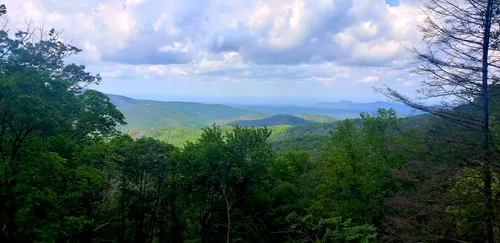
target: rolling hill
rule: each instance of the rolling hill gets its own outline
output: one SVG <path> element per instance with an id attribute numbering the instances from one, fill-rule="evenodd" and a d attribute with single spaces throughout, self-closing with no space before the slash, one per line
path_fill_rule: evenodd
<path id="1" fill-rule="evenodd" d="M 272 114 L 290 114 L 294 115 L 305 114 L 311 114 L 327 116 L 332 116 L 338 119 L 353 118 L 359 117 L 359 113 L 364 112 L 370 113 L 375 113 L 378 108 L 386 108 L 384 109 L 394 108 L 399 116 L 409 116 L 414 114 L 413 110 L 405 105 L 396 103 L 392 103 L 379 101 L 370 103 L 359 103 L 343 100 L 345 101 L 333 102 L 323 102 L 313 105 L 308 106 L 290 105 L 252 105 L 230 104 L 230 106 L 239 108 Z"/>
<path id="2" fill-rule="evenodd" d="M 111 101 L 124 115 L 128 124 L 120 129 L 136 138 L 148 136 L 182 147 L 186 142 L 198 140 L 202 133 L 202 129 L 213 124 L 221 125 L 224 132 L 234 129 L 231 125 L 236 125 L 252 127 L 260 127 L 267 126 L 272 132 L 269 141 L 277 153 L 292 151 L 307 150 L 314 154 L 320 149 L 321 145 L 328 137 L 330 131 L 334 131 L 340 119 L 359 117 L 360 112 L 374 113 L 377 108 L 387 108 L 394 107 L 394 103 L 378 102 L 362 104 L 349 101 L 331 102 L 325 102 L 317 104 L 313 107 L 293 106 L 253 106 L 206 104 L 190 102 L 171 102 L 135 99 L 123 96 L 107 94 Z M 408 118 L 404 121 L 414 120 L 418 122 L 423 119 Z M 396 106 L 397 110 L 404 111 L 404 107 Z M 354 123 L 359 123 L 359 119 L 354 119 Z M 283 111 L 288 114 L 278 113 Z M 268 114 L 276 114 L 269 117 Z"/>
<path id="3" fill-rule="evenodd" d="M 280 115 L 276 115 L 269 117 L 261 119 L 251 120 L 242 120 L 234 121 L 227 124 L 230 125 L 235 125 L 251 127 L 275 126 L 278 125 L 297 125 L 311 123 L 313 122 L 305 119 L 290 115 L 284 114 L 278 114 Z"/>
<path id="4" fill-rule="evenodd" d="M 302 113 L 300 114 L 295 114 L 294 116 L 305 119 L 306 120 L 313 121 L 319 123 L 327 123 L 337 121 L 340 119 L 336 117 L 331 115 L 326 115 L 312 114 Z"/>
<path id="5" fill-rule="evenodd" d="M 174 145 L 179 147 L 183 147 L 187 142 L 193 142 L 200 138 L 202 133 L 203 133 L 203 129 L 199 129 L 182 127 L 170 127 L 166 128 L 157 128 L 135 129 L 131 129 L 127 130 L 128 134 L 135 138 L 144 137 L 151 137 Z M 288 125 L 280 125 L 278 126 L 271 126 L 267 128 L 271 131 L 271 134 L 269 140 L 271 140 L 292 127 Z M 223 134 L 231 131 L 233 128 L 233 126 L 223 126 L 221 127 Z"/>
<path id="6" fill-rule="evenodd" d="M 281 141 L 286 140 L 293 139 L 306 136 L 329 136 L 329 132 L 335 130 L 337 126 L 337 122 L 332 122 L 330 123 L 316 123 L 304 124 L 292 127 L 281 133 L 275 137 L 269 140 L 272 141 Z"/>
<path id="7" fill-rule="evenodd" d="M 196 128 L 203 128 L 213 124 L 224 125 L 232 121 L 250 119 L 258 119 L 266 116 L 261 112 L 247 110 L 224 105 L 212 104 L 206 104 L 190 102 L 170 102 L 147 100 L 140 100 L 118 95 L 107 94 L 111 101 L 125 116 L 127 124 L 122 130 L 134 129 L 159 128 L 177 127 Z"/>

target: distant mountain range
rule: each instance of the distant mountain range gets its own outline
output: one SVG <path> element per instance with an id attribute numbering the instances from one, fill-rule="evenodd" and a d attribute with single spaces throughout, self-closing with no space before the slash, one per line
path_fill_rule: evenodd
<path id="1" fill-rule="evenodd" d="M 342 119 L 359 117 L 360 112 L 374 113 L 379 108 L 394 108 L 400 116 L 407 116 L 412 114 L 411 109 L 403 105 L 384 102 L 362 103 L 357 103 L 349 101 L 329 102 L 324 102 L 311 106 L 301 106 L 287 105 L 283 106 L 265 105 L 242 105 L 232 104 L 228 105 L 214 104 L 206 104 L 190 102 L 171 102 L 135 99 L 119 95 L 107 94 L 111 101 L 125 116 L 127 125 L 119 129 L 135 137 L 150 136 L 161 138 L 180 144 L 188 138 L 195 138 L 201 133 L 200 129 L 216 124 L 221 125 L 235 125 L 256 127 L 265 126 L 270 127 L 274 126 L 297 127 L 300 134 L 307 134 L 311 132 L 303 131 L 302 125 L 313 125 L 315 131 L 323 127 L 317 123 L 330 123 Z M 296 131 L 294 127 L 289 133 Z M 296 137 L 291 134 L 286 137 Z"/>
<path id="2" fill-rule="evenodd" d="M 235 125 L 251 127 L 275 126 L 278 125 L 297 125 L 309 123 L 312 123 L 312 121 L 297 117 L 292 115 L 284 114 L 280 114 L 278 115 L 274 115 L 266 118 L 253 120 L 242 120 L 234 121 L 227 124 L 230 125 Z"/>
<path id="3" fill-rule="evenodd" d="M 317 151 L 324 140 L 329 137 L 329 132 L 335 130 L 338 119 L 353 118 L 358 118 L 360 112 L 374 113 L 379 108 L 394 108 L 400 116 L 407 116 L 412 114 L 412 110 L 404 105 L 385 102 L 357 103 L 349 101 L 329 102 L 324 102 L 309 106 L 299 106 L 287 105 L 283 106 L 265 105 L 241 105 L 233 104 L 229 105 L 207 104 L 188 102 L 171 102 L 135 99 L 123 96 L 107 94 L 111 101 L 124 115 L 128 124 L 120 129 L 134 137 L 150 136 L 182 147 L 188 141 L 194 141 L 202 135 L 202 129 L 215 123 L 222 126 L 223 131 L 231 131 L 233 125 L 256 127 L 268 126 L 272 132 L 269 141 L 278 153 L 282 151 L 298 150 Z M 420 122 L 420 116 L 415 116 L 404 120 Z M 359 119 L 354 119 L 354 123 L 359 123 Z"/>
<path id="4" fill-rule="evenodd" d="M 380 101 L 369 103 L 358 103 L 344 100 L 337 102 L 323 102 L 309 106 L 287 105 L 251 105 L 229 104 L 227 105 L 234 107 L 271 114 L 290 114 L 294 115 L 307 113 L 308 114 L 312 114 L 332 116 L 340 119 L 349 118 L 357 118 L 361 112 L 374 113 L 379 108 L 383 108 L 387 109 L 392 108 L 401 116 L 406 116 L 413 115 L 413 109 L 403 104 L 384 102 Z"/>
<path id="5" fill-rule="evenodd" d="M 266 117 L 268 115 L 261 112 L 238 108 L 225 105 L 209 104 L 205 104 L 190 102 L 170 102 L 134 99 L 124 96 L 107 94 L 111 101 L 124 115 L 126 119 L 127 125 L 125 129 L 150 128 L 184 127 L 193 128 L 203 128 L 215 124 L 223 125 L 235 120 L 258 119 Z"/>
<path id="6" fill-rule="evenodd" d="M 315 107 L 318 107 L 332 109 L 357 110 L 375 110 L 381 108 L 387 109 L 392 108 L 396 110 L 396 111 L 405 112 L 411 111 L 411 108 L 403 104 L 379 101 L 368 103 L 358 103 L 346 100 L 335 102 L 321 102 L 316 104 Z"/>

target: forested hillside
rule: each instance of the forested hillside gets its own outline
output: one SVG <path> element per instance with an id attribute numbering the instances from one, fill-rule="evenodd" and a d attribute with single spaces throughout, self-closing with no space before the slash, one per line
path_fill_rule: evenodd
<path id="1" fill-rule="evenodd" d="M 321 154 L 323 145 L 329 137 L 331 132 L 334 132 L 340 122 L 332 122 L 330 123 L 319 123 L 305 124 L 291 127 L 285 131 L 268 140 L 277 154 L 285 154 L 291 151 L 307 151 L 316 159 Z"/>
<path id="2" fill-rule="evenodd" d="M 382 92 L 390 97 L 427 114 L 402 119 L 394 109 L 378 109 L 375 113 L 361 112 L 357 118 L 333 123 L 318 123 L 267 128 L 211 125 L 190 134 L 194 139 L 181 147 L 149 137 L 178 136 L 176 130 L 158 130 L 155 126 L 183 123 L 196 128 L 220 115 L 203 110 L 204 105 L 131 100 L 84 88 L 102 81 L 101 76 L 89 74 L 84 65 L 72 64 L 70 57 L 83 50 L 60 40 L 58 31 L 38 29 L 35 36 L 23 30 L 11 35 L 4 29 L 0 33 L 0 242 L 133 242 L 137 243 L 226 242 L 305 242 L 318 243 L 341 242 L 495 242 L 499 240 L 500 192 L 500 147 L 500 86 L 494 73 L 487 73 L 496 66 L 494 51 L 498 49 L 499 3 L 492 1 L 468 1 L 461 5 L 435 0 L 434 10 L 427 18 L 440 16 L 458 28 L 449 28 L 427 21 L 426 44 L 449 51 L 438 55 L 416 54 L 424 64 L 418 69 L 431 77 L 422 83 L 428 88 L 420 91 L 429 97 L 454 97 L 462 101 L 430 105 L 413 100 L 388 87 Z M 151 120 L 141 127 L 142 138 L 135 139 L 119 130 L 128 121 L 133 123 L 144 116 Z M 231 108 L 227 119 L 250 115 L 241 109 Z M 176 122 L 155 119 L 180 114 Z M 469 52 L 457 52 L 457 43 Z M 216 106 L 217 110 L 228 110 L 226 106 Z M 2 4 L 0 16 L 7 11 Z M 457 62 L 469 56 L 468 62 Z"/>
<path id="3" fill-rule="evenodd" d="M 151 137 L 159 140 L 165 142 L 172 144 L 179 147 L 183 147 L 189 142 L 194 142 L 201 138 L 204 129 L 196 129 L 184 127 L 172 127 L 168 128 L 162 128 L 140 129 L 129 129 L 126 133 L 134 138 Z M 273 126 L 267 127 L 271 133 L 269 139 L 273 139 L 277 136 L 284 132 L 288 129 L 292 127 L 288 125 L 279 125 L 277 126 Z M 224 134 L 232 132 L 235 126 L 220 126 L 221 129 Z"/>
<path id="4" fill-rule="evenodd" d="M 316 149 L 318 144 L 328 135 L 330 131 L 334 131 L 337 123 L 335 118 L 326 116 L 307 114 L 302 114 L 303 118 L 287 115 L 277 115 L 262 119 L 250 120 L 240 120 L 229 123 L 222 127 L 223 131 L 227 132 L 232 130 L 234 125 L 254 127 L 267 127 L 271 132 L 271 136 L 269 140 L 277 151 L 281 151 L 283 148 L 287 148 L 283 151 L 294 151 Z M 125 133 L 135 138 L 150 137 L 182 147 L 188 142 L 193 142 L 200 138 L 204 128 L 195 128 L 180 125 L 177 127 L 151 127 L 147 128 L 140 126 L 127 125 L 119 128 Z M 302 139 L 307 139 L 311 141 L 306 144 L 298 142 Z M 290 129 L 285 135 L 280 135 Z M 294 148 L 294 146 L 302 146 L 299 148 Z M 168 119 L 162 117 L 159 119 Z M 281 144 L 289 144 L 284 146 Z"/>
<path id="5" fill-rule="evenodd" d="M 239 120 L 228 123 L 228 125 L 234 125 L 250 127 L 262 127 L 267 126 L 288 125 L 297 125 L 311 123 L 311 121 L 305 120 L 305 119 L 290 115 L 284 114 L 280 114 L 261 119 L 253 120 Z"/>
<path id="6" fill-rule="evenodd" d="M 324 123 L 331 122 L 339 120 L 337 117 L 329 115 L 322 115 L 314 114 L 303 113 L 299 114 L 295 114 L 294 116 L 302 118 L 306 120 L 312 121 L 320 123 Z"/>
<path id="7" fill-rule="evenodd" d="M 232 121 L 246 119 L 256 119 L 265 117 L 264 113 L 246 110 L 223 105 L 205 104 L 190 102 L 169 102 L 146 100 L 139 100 L 117 95 L 107 94 L 113 104 L 125 115 L 127 124 L 122 130 L 126 131 L 130 129 L 136 130 L 140 129 L 157 128 L 177 127 L 196 128 L 200 129 L 215 124 L 223 125 Z"/>

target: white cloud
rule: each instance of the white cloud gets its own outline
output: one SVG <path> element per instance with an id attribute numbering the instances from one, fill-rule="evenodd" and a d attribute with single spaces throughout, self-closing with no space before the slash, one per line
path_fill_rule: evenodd
<path id="1" fill-rule="evenodd" d="M 187 72 L 182 69 L 178 67 L 173 67 L 169 69 L 168 72 L 171 75 L 183 76 L 187 76 L 188 74 Z"/>
<path id="2" fill-rule="evenodd" d="M 166 65 L 142 65 L 136 67 L 136 72 L 138 75 L 143 77 L 147 79 L 154 77 L 159 77 L 178 76 L 187 76 L 188 74 L 186 71 L 179 67 L 174 67 Z"/>
<path id="3" fill-rule="evenodd" d="M 60 13 L 53 11 L 55 12 L 50 13 L 48 17 L 48 22 L 51 23 L 49 22 L 54 22 L 63 21 L 64 19 L 63 15 L 60 14 Z"/>
<path id="4" fill-rule="evenodd" d="M 395 58 L 397 54 L 401 53 L 403 49 L 398 41 L 375 41 L 362 43 L 357 44 L 353 49 L 351 58 L 356 61 L 362 62 L 373 63 L 375 66 L 378 62 L 382 63 Z"/>
<path id="5" fill-rule="evenodd" d="M 170 35 L 174 36 L 180 34 L 181 31 L 178 26 L 176 26 L 171 17 L 167 13 L 163 12 L 160 15 L 152 25 L 153 29 L 155 32 L 164 31 Z"/>
<path id="6" fill-rule="evenodd" d="M 196 64 L 196 73 L 220 71 L 235 69 L 244 69 L 249 67 L 249 65 L 245 64 L 241 56 L 236 52 L 228 52 L 220 55 L 214 55 L 206 53 L 204 55 L 200 62 Z"/>
<path id="7" fill-rule="evenodd" d="M 33 20 L 64 31 L 64 37 L 85 51 L 77 61 L 87 65 L 95 72 L 101 72 L 104 78 L 139 80 L 144 78 L 165 80 L 181 78 L 193 83 L 205 82 L 214 85 L 225 80 L 234 88 L 260 95 L 255 86 L 242 86 L 249 83 L 265 84 L 277 93 L 284 92 L 288 95 L 308 92 L 313 96 L 315 92 L 335 95 L 339 92 L 364 92 L 372 96 L 371 86 L 384 80 L 410 90 L 418 78 L 407 75 L 408 57 L 404 47 L 419 46 L 420 37 L 417 26 L 422 20 L 422 14 L 412 1 L 401 1 L 400 6 L 390 7 L 382 0 L 243 0 L 239 1 L 219 0 L 208 1 L 190 0 L 132 0 L 112 1 L 90 0 L 65 0 L 54 4 L 44 0 L 5 0 L 13 30 L 23 26 L 26 20 Z M 302 88 L 297 90 L 278 87 L 293 85 L 298 82 Z M 143 85 L 155 85 L 151 82 Z M 406 81 L 395 81 L 399 78 Z"/>
<path id="8" fill-rule="evenodd" d="M 377 76 L 367 76 L 360 80 L 361 83 L 372 83 L 376 82 L 381 78 Z"/>
<path id="9" fill-rule="evenodd" d="M 140 5 L 147 1 L 148 0 L 125 0 L 125 4 L 128 6 L 135 6 Z"/>
<path id="10" fill-rule="evenodd" d="M 167 71 L 167 67 L 164 65 L 151 65 L 147 66 L 138 66 L 136 67 L 136 71 L 138 74 L 142 74 L 146 77 L 148 77 L 151 75 L 161 76 L 165 74 Z"/>
<path id="11" fill-rule="evenodd" d="M 105 30 L 118 43 L 118 48 L 121 48 L 125 46 L 128 40 L 132 39 L 139 31 L 142 27 L 140 23 L 136 20 L 132 11 L 128 8 L 120 7 L 118 3 L 114 4 L 103 4 L 98 6 L 97 9 L 98 13 L 96 15 L 103 21 L 106 26 Z"/>
<path id="12" fill-rule="evenodd" d="M 83 49 L 86 54 L 92 61 L 97 61 L 97 63 L 100 59 L 100 55 L 98 50 L 97 47 L 88 41 L 85 41 L 83 45 L 84 45 Z"/>
<path id="13" fill-rule="evenodd" d="M 124 73 L 123 72 L 122 70 L 115 70 L 111 71 L 103 72 L 100 73 L 101 77 L 106 78 L 115 78 L 120 76 Z"/>
<path id="14" fill-rule="evenodd" d="M 188 44 L 186 44 L 178 42 L 173 42 L 172 44 L 166 45 L 163 46 L 159 48 L 159 51 L 164 52 L 188 52 Z"/>
<path id="15" fill-rule="evenodd" d="M 27 17 L 28 15 L 31 21 L 38 21 L 42 20 L 43 14 L 42 10 L 43 12 L 44 10 L 40 7 L 42 6 L 38 6 L 32 1 L 28 1 L 23 5 L 23 9 Z"/>

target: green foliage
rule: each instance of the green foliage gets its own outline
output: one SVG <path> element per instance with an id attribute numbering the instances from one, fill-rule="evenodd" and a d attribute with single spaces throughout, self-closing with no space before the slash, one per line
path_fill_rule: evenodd
<path id="1" fill-rule="evenodd" d="M 256 120 L 240 120 L 231 122 L 227 125 L 235 125 L 251 127 L 277 126 L 278 125 L 295 125 L 311 123 L 312 122 L 295 116 L 285 114 L 281 114 L 265 118 Z"/>
<path id="2" fill-rule="evenodd" d="M 165 230 L 162 226 L 167 226 L 166 217 L 168 210 L 168 202 L 172 200 L 172 185 L 175 181 L 177 167 L 176 163 L 177 155 L 174 146 L 149 138 L 142 138 L 135 141 L 124 139 L 116 141 L 120 155 L 125 158 L 120 164 L 119 162 L 121 175 L 119 189 L 120 187 L 120 197 L 119 201 L 121 213 L 121 221 L 120 240 L 128 242 L 145 242 L 149 239 L 155 237 L 167 237 L 166 232 L 156 232 L 155 229 Z"/>
<path id="3" fill-rule="evenodd" d="M 102 140 L 117 134 L 115 125 L 124 124 L 122 116 L 103 94 L 93 91 L 81 92 L 81 86 L 99 82 L 99 76 L 93 76 L 84 71 L 84 67 L 66 63 L 62 59 L 81 50 L 59 41 L 54 30 L 45 33 L 42 29 L 40 38 L 33 42 L 27 32 L 19 32 L 11 40 L 5 31 L 0 31 L 0 48 L 2 52 L 0 63 L 0 167 L 2 171 L 0 178 L 0 223 L 4 226 L 0 236 L 1 242 L 48 242 L 56 240 L 82 238 L 77 232 L 85 232 L 95 230 L 100 220 L 100 210 L 107 206 L 105 196 L 112 186 L 109 182 L 115 172 L 113 164 L 118 159 Z"/>
<path id="4" fill-rule="evenodd" d="M 282 140 L 274 139 L 270 139 L 270 143 L 273 147 L 274 151 L 279 155 L 283 155 L 288 153 L 292 151 L 306 151 L 310 153 L 316 159 L 321 156 L 325 142 L 328 140 L 328 136 L 311 135 L 313 136 L 303 135 L 305 136 L 299 136 L 286 139 Z"/>
<path id="5" fill-rule="evenodd" d="M 321 196 L 323 205 L 336 216 L 342 216 L 350 218 L 359 223 L 375 223 L 383 214 L 383 200 L 397 189 L 389 170 L 399 168 L 405 161 L 405 155 L 395 151 L 391 151 L 390 145 L 394 138 L 389 132 L 390 128 L 396 125 L 397 118 L 393 110 L 386 111 L 382 109 L 378 111 L 377 117 L 361 113 L 361 127 L 355 127 L 352 121 L 347 120 L 339 125 L 330 140 L 330 151 L 323 157 L 327 177 L 320 187 L 322 188 Z"/>
<path id="6" fill-rule="evenodd" d="M 305 124 L 292 127 L 286 131 L 275 137 L 272 141 L 280 141 L 297 138 L 305 136 L 323 136 L 327 137 L 331 131 L 333 131 L 336 129 L 338 122 L 332 123 L 319 123 Z"/>
<path id="7" fill-rule="evenodd" d="M 191 192 L 196 199 L 193 203 L 199 217 L 201 238 L 202 242 L 238 241 L 237 239 L 257 239 L 261 233 L 259 227 L 264 227 L 258 220 L 264 212 L 259 213 L 258 206 L 266 203 L 266 196 L 261 194 L 267 183 L 269 165 L 274 158 L 271 148 L 266 142 L 270 134 L 269 130 L 265 128 L 252 129 L 236 127 L 224 136 L 221 128 L 216 126 L 205 129 L 200 139 L 195 144 L 188 144 L 184 151 L 186 157 L 185 164 L 189 169 L 190 173 L 185 178 L 192 184 Z M 249 232 L 249 227 L 254 229 Z"/>
<path id="8" fill-rule="evenodd" d="M 183 147 L 187 142 L 191 142 L 195 141 L 200 138 L 203 131 L 199 129 L 183 128 L 164 128 L 166 129 L 157 130 L 156 133 L 150 136 L 161 141 L 164 141 L 179 147 Z"/>
<path id="9" fill-rule="evenodd" d="M 313 121 L 319 123 L 330 123 L 339 120 L 338 118 L 334 116 L 323 115 L 313 114 L 309 114 L 304 113 L 300 114 L 296 114 L 295 116 L 302 118 L 306 120 Z"/>
<path id="10" fill-rule="evenodd" d="M 313 242 L 317 243 L 338 242 L 358 242 L 363 243 L 376 242 L 376 227 L 369 225 L 353 225 L 350 220 L 343 221 L 341 217 L 323 218 L 318 219 L 311 215 L 300 216 L 295 213 L 291 213 L 285 218 L 291 225 L 286 231 L 282 232 L 288 234 L 291 239 L 289 242 Z"/>
<path id="11" fill-rule="evenodd" d="M 43 73 L 54 80 L 65 80 L 69 85 L 73 91 L 78 91 L 85 86 L 91 84 L 99 83 L 102 78 L 98 75 L 94 76 L 85 71 L 85 66 L 72 63 L 68 64 L 65 58 L 82 51 L 82 50 L 59 39 L 59 33 L 52 29 L 48 31 L 42 29 L 37 31 L 38 39 L 33 38 L 32 31 L 28 25 L 28 29 L 24 31 L 19 31 L 15 33 L 14 38 L 9 37 L 8 31 L 4 30 L 0 31 L 0 36 L 1 70 L 4 75 L 9 76 L 28 71 L 32 71 L 35 73 Z"/>
<path id="12" fill-rule="evenodd" d="M 144 137 L 151 137 L 174 145 L 178 147 L 182 147 L 188 142 L 193 142 L 200 138 L 202 133 L 203 133 L 203 129 L 196 129 L 184 127 L 173 127 L 169 128 L 160 128 L 138 129 L 131 129 L 126 132 L 135 138 Z M 269 139 L 270 140 L 292 127 L 287 125 L 283 125 L 279 126 L 273 126 L 268 128 L 271 132 Z M 234 126 L 224 126 L 221 127 L 223 135 L 234 130 Z"/>
<path id="13" fill-rule="evenodd" d="M 291 151 L 305 151 L 310 152 L 314 159 L 319 159 L 326 148 L 324 146 L 329 138 L 329 134 L 336 129 L 338 122 L 332 122 L 330 123 L 320 123 L 304 124 L 291 127 L 285 131 L 273 136 L 269 141 L 273 147 L 277 154 L 283 155 Z M 357 119 L 352 121 L 356 123 L 360 123 Z"/>

